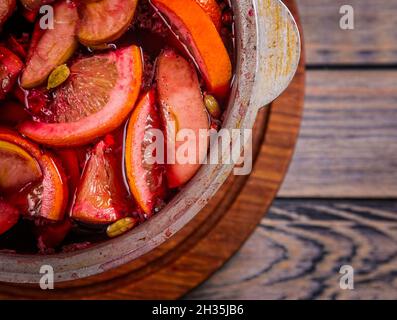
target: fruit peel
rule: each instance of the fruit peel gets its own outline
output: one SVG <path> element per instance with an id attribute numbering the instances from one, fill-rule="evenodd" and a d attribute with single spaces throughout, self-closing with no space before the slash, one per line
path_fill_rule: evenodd
<path id="1" fill-rule="evenodd" d="M 82 16 L 79 27 L 78 34 L 79 41 L 86 46 L 93 46 L 111 42 L 116 40 L 123 35 L 130 25 L 134 16 L 138 1 L 136 0 L 104 0 L 96 2 L 90 2 L 82 5 Z"/>
<path id="2" fill-rule="evenodd" d="M 39 147 L 20 136 L 17 132 L 6 128 L 0 128 L 0 141 L 5 141 L 14 144 L 28 152 L 38 163 L 41 169 L 43 177 L 41 182 L 43 189 L 40 210 L 36 215 L 49 220 L 58 221 L 63 220 L 68 199 L 68 192 L 66 176 L 61 165 L 58 162 L 50 153 L 42 151 Z"/>
<path id="3" fill-rule="evenodd" d="M 207 91 L 223 99 L 228 90 L 232 76 L 232 67 L 230 58 L 226 48 L 216 28 L 211 19 L 203 10 L 195 0 L 150 0 L 154 7 L 164 16 L 171 28 L 179 37 L 193 57 L 206 83 Z"/>
<path id="4" fill-rule="evenodd" d="M 151 138 L 149 142 L 147 137 L 151 135 L 149 130 L 161 130 L 160 118 L 156 104 L 156 94 L 154 89 L 151 90 L 144 94 L 130 118 L 127 128 L 127 132 L 125 142 L 125 171 L 130 190 L 138 204 L 148 217 L 152 215 L 156 205 L 161 202 L 165 194 L 165 181 L 163 165 L 156 163 L 148 165 L 144 154 L 145 144 L 152 143 Z"/>
<path id="5" fill-rule="evenodd" d="M 0 141 L 0 190 L 12 190 L 17 191 L 29 183 L 37 181 L 42 177 L 42 173 L 38 163 L 30 154 L 16 144 L 1 140 Z"/>
<path id="6" fill-rule="evenodd" d="M 111 132 L 119 127 L 128 116 L 130 112 L 134 107 L 139 94 L 142 80 L 142 66 L 141 51 L 136 45 L 105 54 L 116 62 L 119 75 L 117 84 L 112 90 L 107 104 L 101 110 L 78 121 L 66 123 L 49 123 L 34 121 L 26 121 L 19 126 L 19 131 L 28 137 L 35 141 L 45 145 L 61 147 L 81 146 L 91 142 L 97 138 Z M 71 70 L 74 70 L 72 65 Z"/>
<path id="7" fill-rule="evenodd" d="M 209 121 L 202 95 L 197 75 L 195 69 L 181 56 L 177 54 L 172 50 L 165 50 L 158 59 L 156 78 L 160 109 L 166 133 L 166 140 L 169 146 L 169 141 L 175 137 L 181 129 L 188 129 L 193 130 L 196 138 L 196 164 L 183 164 L 179 163 L 177 158 L 175 164 L 167 164 L 167 180 L 169 188 L 176 188 L 186 183 L 193 177 L 200 167 L 203 159 L 205 158 L 207 151 L 203 148 L 199 148 L 201 139 L 200 130 L 205 130 L 209 129 Z M 167 145 L 167 152 L 173 152 L 175 155 L 178 148 L 184 143 L 175 141 L 175 150 L 171 150 Z M 169 122 L 176 121 L 178 125 L 174 133 L 172 128 L 176 126 Z"/>
<path id="8" fill-rule="evenodd" d="M 75 38 L 78 21 L 78 14 L 76 6 L 64 0 L 56 4 L 54 10 L 54 29 L 49 29 L 44 31 L 35 47 L 31 53 L 21 77 L 21 86 L 26 89 L 30 89 L 38 86 L 44 83 L 52 71 L 58 66 L 66 62 L 73 54 L 77 48 L 78 44 L 76 37 Z"/>
<path id="9" fill-rule="evenodd" d="M 0 100 L 4 99 L 8 93 L 12 90 L 23 67 L 22 61 L 20 60 L 18 56 L 6 48 L 0 45 Z"/>

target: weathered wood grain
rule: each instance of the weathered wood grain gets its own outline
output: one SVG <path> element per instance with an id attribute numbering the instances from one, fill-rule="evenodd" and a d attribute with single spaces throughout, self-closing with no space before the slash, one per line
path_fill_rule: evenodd
<path id="1" fill-rule="evenodd" d="M 319 0 L 297 0 L 306 39 L 307 53 L 307 60 L 309 65 L 318 64 L 393 64 L 397 64 L 397 1 L 391 0 Z M 347 4 L 353 6 L 355 14 L 355 30 L 341 30 L 339 23 L 341 16 L 339 12 L 340 7 Z"/>
<path id="2" fill-rule="evenodd" d="M 385 65 L 397 64 L 397 2 L 386 0 L 352 0 L 347 2 L 339 0 L 297 0 L 303 22 L 307 51 L 307 65 L 319 67 L 308 71 L 307 90 L 304 118 L 296 154 L 279 196 L 301 198 L 296 200 L 284 199 L 278 200 L 240 252 L 222 269 L 200 287 L 184 298 L 191 299 L 397 299 L 397 165 L 397 70 L 368 69 L 363 68 L 349 71 L 334 66 Z M 344 31 L 339 28 L 339 7 L 348 3 L 355 8 L 356 27 L 355 31 Z M 344 263 L 355 267 L 355 291 L 345 291 L 339 288 L 339 269 Z M 358 198 L 354 201 L 311 199 L 316 198 Z M 392 198 L 388 201 L 366 200 L 362 198 Z M 332 64 L 334 71 L 321 68 Z"/>
<path id="3" fill-rule="evenodd" d="M 295 155 L 288 174 L 279 195 L 283 197 L 298 197 L 385 198 L 397 197 L 397 71 L 337 71 L 309 71 L 307 77 L 306 99 L 302 127 Z"/>
<path id="4" fill-rule="evenodd" d="M 301 200 L 278 200 L 274 204 L 270 212 L 237 255 L 221 270 L 216 273 L 212 278 L 185 298 L 190 299 L 357 299 L 397 299 L 397 201 L 337 201 L 316 200 L 311 201 Z M 339 270 L 342 265 L 350 265 L 355 269 L 354 290 L 341 290 L 339 285 L 340 277 Z"/>

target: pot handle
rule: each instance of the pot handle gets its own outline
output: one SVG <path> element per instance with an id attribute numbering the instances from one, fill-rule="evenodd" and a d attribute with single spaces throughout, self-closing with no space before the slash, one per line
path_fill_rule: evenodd
<path id="1" fill-rule="evenodd" d="M 289 10 L 281 0 L 254 0 L 254 7 L 256 11 L 257 27 L 257 36 L 258 34 L 257 47 L 258 52 L 257 67 L 253 95 L 253 105 L 260 108 L 267 105 L 278 97 L 288 86 L 292 80 L 297 70 L 300 58 L 301 50 L 301 43 L 299 30 L 294 18 Z"/>

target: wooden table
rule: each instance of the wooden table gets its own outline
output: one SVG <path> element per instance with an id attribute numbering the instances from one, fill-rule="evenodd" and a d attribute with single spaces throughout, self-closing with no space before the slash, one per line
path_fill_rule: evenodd
<path id="1" fill-rule="evenodd" d="M 304 29 L 307 54 L 307 88 L 305 110 L 300 139 L 293 162 L 286 180 L 273 207 L 238 254 L 204 284 L 185 297 L 189 299 L 341 299 L 374 298 L 397 299 L 397 39 L 397 0 L 349 0 L 355 11 L 355 30 L 340 30 L 339 25 L 339 8 L 347 2 L 342 0 L 297 0 Z M 339 284 L 341 265 L 351 265 L 355 272 L 355 290 L 341 290 Z"/>

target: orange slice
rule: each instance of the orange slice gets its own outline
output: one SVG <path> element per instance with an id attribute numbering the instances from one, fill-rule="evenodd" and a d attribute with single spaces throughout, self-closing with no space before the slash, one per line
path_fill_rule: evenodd
<path id="1" fill-rule="evenodd" d="M 219 32 L 220 28 L 221 30 L 222 18 L 222 13 L 221 9 L 216 0 L 195 0 L 211 19 Z"/>
<path id="2" fill-rule="evenodd" d="M 143 97 L 131 116 L 128 126 L 125 144 L 125 164 L 127 180 L 131 191 L 135 199 L 144 212 L 150 216 L 158 202 L 161 202 L 165 194 L 164 185 L 163 169 L 161 165 L 148 160 L 152 157 L 146 153 L 148 145 L 154 142 L 152 129 L 159 130 L 161 126 L 160 119 L 156 105 L 156 97 L 155 90 L 153 89 L 146 93 Z"/>
<path id="3" fill-rule="evenodd" d="M 133 46 L 104 54 L 81 59 L 70 67 L 71 74 L 68 80 L 54 91 L 54 98 L 46 111 L 47 117 L 40 122 L 36 121 L 23 122 L 19 128 L 21 133 L 42 144 L 54 146 L 77 146 L 87 144 L 95 139 L 108 133 L 120 126 L 134 106 L 140 90 L 142 78 L 142 64 L 140 48 Z"/>
<path id="4" fill-rule="evenodd" d="M 21 77 L 21 86 L 25 88 L 32 88 L 44 83 L 51 72 L 58 66 L 67 61 L 74 52 L 77 46 L 77 41 L 75 36 L 78 19 L 78 14 L 76 5 L 67 1 L 62 1 L 55 5 L 54 12 L 54 29 L 45 30 L 31 56 Z"/>
<path id="5" fill-rule="evenodd" d="M 4 150 L 11 150 L 12 156 L 20 158 L 19 162 L 23 161 L 27 161 L 27 166 L 32 173 L 24 175 L 26 182 L 29 178 L 34 180 L 41 175 L 41 188 L 39 212 L 34 213 L 38 216 L 51 220 L 58 221 L 63 219 L 68 197 L 68 191 L 66 181 L 66 177 L 61 166 L 59 166 L 56 160 L 48 153 L 41 150 L 34 144 L 22 138 L 18 133 L 4 128 L 0 128 L 0 141 Z M 2 155 L 3 159 L 1 165 L 5 165 L 6 161 L 10 161 L 10 155 L 6 153 L 6 155 Z M 24 179 L 18 179 L 18 182 L 22 183 Z M 12 169 L 12 165 L 8 164 L 8 168 Z M 21 164 L 17 166 L 21 170 Z M 40 168 L 35 165 L 37 163 Z"/>
<path id="6" fill-rule="evenodd" d="M 227 91 L 229 87 L 232 74 L 232 67 L 230 58 L 222 40 L 214 24 L 211 19 L 203 10 L 195 0 L 150 0 L 161 13 L 169 23 L 171 27 L 185 45 L 193 57 L 206 82 L 208 91 L 216 95 L 223 96 Z"/>
<path id="7" fill-rule="evenodd" d="M 101 1 L 90 1 L 82 6 L 82 16 L 78 32 L 79 41 L 83 44 L 89 46 L 97 45 L 113 41 L 119 38 L 127 30 L 133 19 L 138 0 L 103 0 Z"/>
<path id="8" fill-rule="evenodd" d="M 17 190 L 29 183 L 40 179 L 42 175 L 41 170 L 36 160 L 27 152 L 16 144 L 0 140 L 0 190 Z"/>

